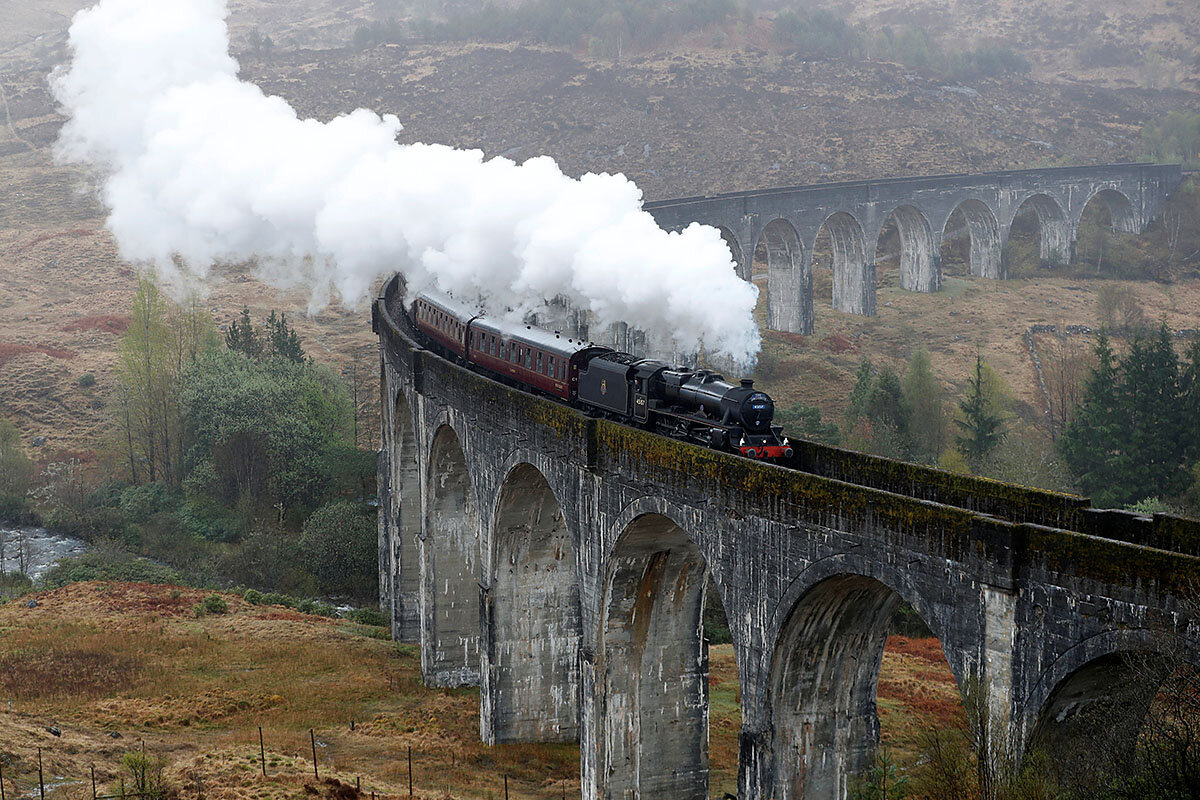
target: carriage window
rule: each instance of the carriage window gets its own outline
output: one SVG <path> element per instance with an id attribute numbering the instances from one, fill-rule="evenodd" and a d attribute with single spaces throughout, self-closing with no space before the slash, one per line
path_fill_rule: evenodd
<path id="1" fill-rule="evenodd" d="M 567 367 L 567 363 L 565 362 L 560 365 L 560 380 L 566 380 Z"/>
<path id="2" fill-rule="evenodd" d="M 538 351 L 536 363 L 537 364 L 536 369 L 538 373 L 542 373 L 543 369 L 543 354 Z"/>
<path id="3" fill-rule="evenodd" d="M 532 369 L 532 352 L 526 348 L 525 355 L 525 369 Z"/>
<path id="4" fill-rule="evenodd" d="M 555 360 L 553 356 L 547 358 L 546 375 L 554 378 L 555 372 Z"/>

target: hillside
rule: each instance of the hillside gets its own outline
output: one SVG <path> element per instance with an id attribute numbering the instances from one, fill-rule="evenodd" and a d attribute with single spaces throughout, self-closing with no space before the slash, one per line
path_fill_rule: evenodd
<path id="1" fill-rule="evenodd" d="M 1200 94 L 1178 89 L 1110 88 L 1036 71 L 1034 76 L 952 83 L 942 76 L 881 62 L 806 61 L 775 51 L 753 25 L 722 47 L 690 42 L 613 62 L 569 51 L 522 45 L 416 44 L 347 48 L 336 34 L 379 15 L 380 3 L 343 6 L 313 1 L 296 9 L 263 2 L 232 3 L 231 25 L 236 43 L 257 26 L 280 42 L 270 53 L 241 53 L 242 75 L 292 102 L 302 114 L 324 119 L 363 106 L 400 115 L 406 141 L 437 141 L 516 159 L 549 154 L 570 174 L 619 170 L 637 180 L 648 199 L 803 182 L 1139 158 L 1141 124 L 1174 109 L 1200 109 Z M 50 148 L 61 122 L 45 84 L 50 66 L 64 56 L 60 38 L 70 12 L 82 4 L 63 1 L 20 10 L 7 30 L 11 47 L 0 58 L 0 81 L 7 103 L 0 148 L 0 410 L 19 426 L 27 443 L 46 436 L 42 461 L 64 451 L 94 457 L 110 422 L 111 368 L 133 290 L 133 265 L 121 263 L 85 174 L 53 164 Z M 949 281 L 947 291 L 929 298 L 881 287 L 879 318 L 865 319 L 818 309 L 818 334 L 808 339 L 770 335 L 768 347 L 785 366 L 769 383 L 785 400 L 801 399 L 837 414 L 860 358 L 899 363 L 920 342 L 933 347 L 936 367 L 949 384 L 961 384 L 967 360 L 978 346 L 1036 417 L 1037 389 L 1019 337 L 1032 322 L 1093 324 L 1095 282 L 1046 275 L 1030 282 Z M 246 304 L 257 317 L 276 307 L 289 310 L 310 353 L 344 371 L 356 365 L 369 376 L 374 359 L 366 307 L 325 309 L 306 317 L 307 296 L 265 288 L 246 266 L 229 265 L 209 288 L 214 317 L 224 324 Z M 1161 309 L 1173 327 L 1196 327 L 1196 285 L 1186 282 L 1167 286 L 1135 284 L 1147 308 Z M 976 22 L 1032 32 L 1008 3 L 944 4 L 947 20 L 969 13 Z M 1194 8 L 1151 6 L 1168 30 L 1185 29 Z M 896 4 L 882 2 L 855 7 L 882 22 L 893 18 Z M 362 404 L 365 418 L 377 425 L 369 391 Z M 95 387 L 78 385 L 85 373 L 96 375 Z"/>

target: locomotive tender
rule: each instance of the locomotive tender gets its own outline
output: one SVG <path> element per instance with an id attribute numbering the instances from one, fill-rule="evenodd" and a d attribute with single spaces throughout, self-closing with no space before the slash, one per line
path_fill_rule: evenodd
<path id="1" fill-rule="evenodd" d="M 412 326 L 426 338 L 429 348 L 468 366 L 484 370 L 518 386 L 547 394 L 588 411 L 663 434 L 754 458 L 791 458 L 792 450 L 780 427 L 772 425 L 774 406 L 770 396 L 753 388 L 753 381 L 745 378 L 736 386 L 712 371 L 687 369 L 561 336 L 556 332 L 511 323 L 483 314 L 477 309 L 450 296 L 427 290 L 415 295 L 409 314 Z"/>

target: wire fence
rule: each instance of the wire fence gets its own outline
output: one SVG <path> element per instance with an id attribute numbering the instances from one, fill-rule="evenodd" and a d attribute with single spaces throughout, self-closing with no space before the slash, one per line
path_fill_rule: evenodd
<path id="1" fill-rule="evenodd" d="M 50 748 L 37 747 L 36 781 L 31 769 L 22 774 L 16 767 L 18 761 L 0 751 L 0 800 L 46 800 L 47 796 L 61 796 L 62 788 L 70 786 L 76 790 L 69 793 L 74 800 L 94 800 L 162 800 L 170 795 L 183 800 L 205 800 L 205 784 L 200 770 L 193 771 L 188 783 L 168 789 L 160 774 L 165 762 L 146 756 L 145 742 L 141 739 L 137 750 L 124 753 L 118 767 L 108 769 L 109 779 L 98 778 L 96 763 L 89 764 L 87 777 L 75 778 L 56 775 L 47 782 L 44 757 L 54 751 Z M 306 775 L 310 765 L 312 779 L 319 785 L 326 771 L 326 781 L 338 786 L 346 785 L 328 775 L 330 771 L 320 760 L 315 727 L 308 730 L 308 752 L 303 759 L 304 772 L 297 771 L 294 759 L 292 768 L 269 768 L 263 729 L 260 725 L 257 729 L 259 770 L 264 779 Z M 422 787 L 414 785 L 414 751 L 407 745 L 404 757 L 404 771 L 401 776 L 402 794 L 395 791 L 387 793 L 374 789 L 363 790 L 361 775 L 355 775 L 353 787 L 356 796 L 376 800 L 419 800 Z M 562 779 L 558 783 L 562 800 L 579 793 L 578 782 Z M 501 773 L 503 799 L 510 800 L 510 774 Z M 534 791 L 541 797 L 550 796 L 552 783 L 546 782 Z M 438 798 L 453 797 L 451 792 L 439 787 L 434 792 Z M 64 748 L 64 753 L 77 754 L 75 749 Z M 432 755 L 417 752 L 418 759 Z M 725 798 L 736 798 L 726 792 Z"/>

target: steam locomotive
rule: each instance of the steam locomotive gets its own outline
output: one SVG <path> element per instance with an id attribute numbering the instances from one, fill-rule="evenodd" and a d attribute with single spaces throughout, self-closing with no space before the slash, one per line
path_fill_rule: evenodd
<path id="1" fill-rule="evenodd" d="M 411 326 L 427 340 L 421 344 L 436 352 L 521 387 L 548 394 L 584 410 L 676 438 L 737 453 L 750 458 L 791 458 L 792 450 L 780 427 L 772 425 L 774 405 L 769 395 L 754 389 L 752 380 L 743 378 L 738 386 L 709 370 L 690 370 L 573 339 L 536 327 L 515 325 L 487 315 L 448 295 L 426 290 L 416 295 L 409 312 Z"/>

